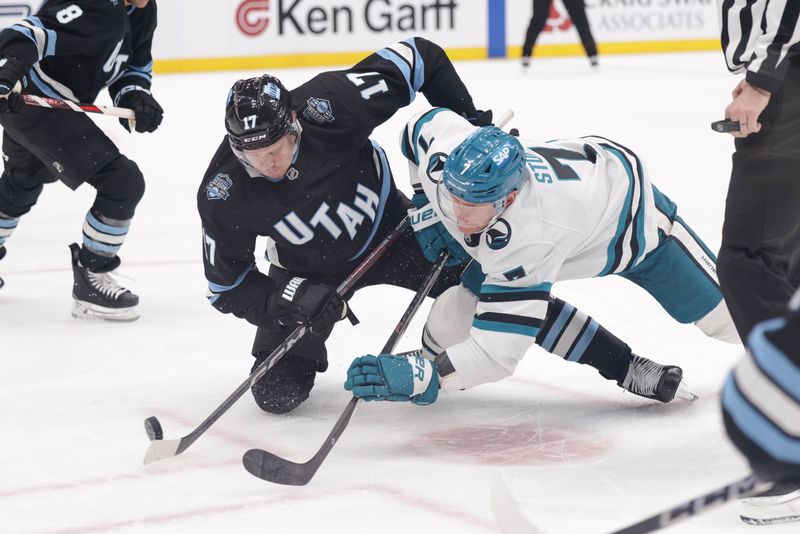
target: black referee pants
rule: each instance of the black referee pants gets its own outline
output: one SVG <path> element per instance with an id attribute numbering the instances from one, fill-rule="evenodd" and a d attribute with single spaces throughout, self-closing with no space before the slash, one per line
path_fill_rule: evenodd
<path id="1" fill-rule="evenodd" d="M 773 95 L 761 117 L 762 131 L 736 141 L 732 173 L 727 197 L 722 242 L 717 264 L 720 286 L 740 336 L 744 340 L 756 323 L 783 313 L 787 303 L 800 283 L 800 61 L 795 60 L 790 66 L 781 90 Z"/>
<path id="2" fill-rule="evenodd" d="M 573 23 L 574 23 L 587 56 L 592 57 L 597 55 L 597 49 L 595 41 L 591 32 L 586 14 L 584 0 L 563 0 L 564 4 Z M 533 0 L 533 14 L 528 27 L 522 51 L 523 56 L 530 57 L 534 46 L 548 19 L 550 11 L 551 0 Z"/>

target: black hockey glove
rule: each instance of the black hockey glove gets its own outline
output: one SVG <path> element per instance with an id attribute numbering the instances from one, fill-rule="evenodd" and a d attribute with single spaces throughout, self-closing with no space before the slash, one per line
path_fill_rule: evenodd
<path id="1" fill-rule="evenodd" d="M 270 296 L 268 302 L 268 313 L 275 317 L 282 326 L 289 327 L 304 324 L 311 326 L 312 332 L 321 332 L 331 327 L 340 320 L 346 317 L 348 309 L 346 302 L 337 294 L 335 288 L 322 284 L 318 284 L 301 277 L 294 277 L 284 284 L 277 284 Z"/>
<path id="2" fill-rule="evenodd" d="M 493 114 L 492 110 L 478 110 L 475 117 L 468 118 L 468 121 L 475 126 L 481 127 L 485 126 L 489 126 L 493 125 Z"/>
<path id="3" fill-rule="evenodd" d="M 21 63 L 16 57 L 0 59 L 0 113 L 5 113 L 10 112 L 15 113 L 19 111 L 24 104 L 20 96 L 19 89 L 15 91 L 14 89 L 20 78 L 19 71 Z"/>
<path id="4" fill-rule="evenodd" d="M 132 109 L 135 113 L 135 130 L 140 133 L 156 131 L 162 121 L 163 115 L 163 109 L 154 98 L 149 91 L 142 89 L 133 89 L 123 93 L 117 98 L 116 105 L 121 107 Z M 122 126 L 131 131 L 128 119 L 119 119 Z"/>

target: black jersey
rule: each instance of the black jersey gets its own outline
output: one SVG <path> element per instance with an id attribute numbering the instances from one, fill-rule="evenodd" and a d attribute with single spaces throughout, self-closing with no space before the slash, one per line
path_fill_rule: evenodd
<path id="1" fill-rule="evenodd" d="M 156 26 L 156 1 L 151 0 L 145 8 L 126 7 L 123 0 L 47 0 L 35 15 L 30 16 L 0 32 L 0 58 L 17 58 L 11 62 L 19 71 L 19 77 L 27 93 L 77 102 L 93 102 L 102 88 L 109 85 L 112 99 L 124 86 L 133 85 L 149 90 L 152 77 L 151 43 Z"/>
<path id="2" fill-rule="evenodd" d="M 255 325 L 267 325 L 266 302 L 273 285 L 267 276 L 256 270 L 254 256 L 257 236 L 270 237 L 269 261 L 294 273 L 318 279 L 343 278 L 405 213 L 404 196 L 396 189 L 384 150 L 368 138 L 374 128 L 411 102 L 420 90 L 432 105 L 447 107 L 470 118 L 477 115 L 470 96 L 441 47 L 421 38 L 412 38 L 375 52 L 349 70 L 324 72 L 292 91 L 292 105 L 303 128 L 297 155 L 285 178 L 278 182 L 250 176 L 230 148 L 227 138 L 223 139 L 205 175 L 198 192 L 198 208 L 203 224 L 204 265 L 212 304 L 221 311 L 243 317 Z"/>

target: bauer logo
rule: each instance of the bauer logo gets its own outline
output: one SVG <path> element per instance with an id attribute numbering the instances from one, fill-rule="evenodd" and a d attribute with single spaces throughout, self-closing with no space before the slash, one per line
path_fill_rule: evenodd
<path id="1" fill-rule="evenodd" d="M 341 0 L 336 3 L 319 0 L 242 0 L 238 5 L 235 18 L 238 29 L 247 36 L 256 37 L 268 31 L 276 36 L 319 35 L 345 35 L 363 31 L 375 33 L 398 32 L 406 35 L 410 32 L 446 30 L 455 30 L 456 12 L 459 5 L 456 0 Z"/>

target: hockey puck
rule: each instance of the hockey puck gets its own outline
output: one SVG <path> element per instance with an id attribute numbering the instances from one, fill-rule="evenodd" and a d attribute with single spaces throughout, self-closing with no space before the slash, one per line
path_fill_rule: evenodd
<path id="1" fill-rule="evenodd" d="M 158 420 L 155 416 L 151 416 L 146 419 L 144 423 L 146 432 L 148 437 L 151 441 L 163 439 L 163 431 L 160 424 Z"/>

